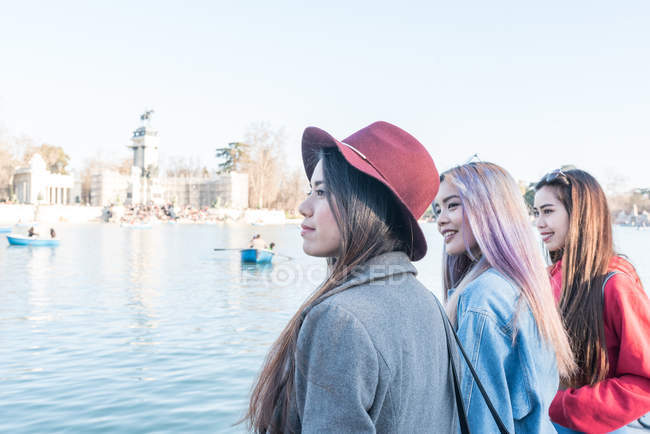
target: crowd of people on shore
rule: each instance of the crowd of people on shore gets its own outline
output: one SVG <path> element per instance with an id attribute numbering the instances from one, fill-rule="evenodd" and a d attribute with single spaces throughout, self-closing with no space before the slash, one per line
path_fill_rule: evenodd
<path id="1" fill-rule="evenodd" d="M 138 204 L 126 206 L 111 204 L 103 208 L 102 215 L 103 222 L 111 222 L 131 224 L 138 224 L 158 222 L 189 223 L 215 223 L 224 220 L 217 215 L 211 213 L 209 207 L 203 207 L 198 209 L 188 205 L 177 210 L 177 208 L 171 203 L 167 203 L 163 205 L 149 204 L 151 205 Z"/>
<path id="2" fill-rule="evenodd" d="M 612 221 L 604 191 L 594 177 L 581 169 L 552 170 L 535 185 L 534 211 L 535 224 L 531 227 L 528 209 L 512 176 L 498 165 L 475 158 L 440 174 L 427 150 L 412 135 L 386 122 L 375 122 L 341 141 L 319 128 L 308 127 L 302 135 L 302 159 L 312 190 L 300 206 L 304 253 L 327 259 L 328 276 L 305 300 L 272 345 L 255 382 L 244 421 L 256 433 L 313 432 L 397 433 L 516 432 L 528 433 L 625 432 L 626 426 L 650 411 L 650 301 L 631 262 L 613 247 Z M 444 304 L 418 281 L 413 263 L 426 255 L 429 243 L 417 222 L 432 202 L 442 240 Z M 539 249 L 539 235 L 546 249 Z"/>
<path id="3" fill-rule="evenodd" d="M 628 226 L 637 228 L 637 229 L 650 227 L 650 212 L 645 210 L 636 213 L 634 212 L 628 213 L 622 212 L 617 215 L 615 223 L 624 226 Z"/>

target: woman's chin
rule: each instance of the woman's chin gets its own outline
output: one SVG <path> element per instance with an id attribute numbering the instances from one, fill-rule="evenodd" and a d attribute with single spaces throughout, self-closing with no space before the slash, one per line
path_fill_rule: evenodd
<path id="1" fill-rule="evenodd" d="M 319 246 L 315 246 L 307 242 L 303 242 L 303 252 L 309 256 L 324 258 L 328 258 L 337 256 L 337 252 L 329 249 L 320 248 Z"/>

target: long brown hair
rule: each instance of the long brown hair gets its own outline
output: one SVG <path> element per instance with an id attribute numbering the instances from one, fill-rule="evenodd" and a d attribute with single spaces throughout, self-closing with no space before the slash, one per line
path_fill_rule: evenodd
<path id="1" fill-rule="evenodd" d="M 535 185 L 536 191 L 546 186 L 551 187 L 569 215 L 569 227 L 563 249 L 551 253 L 552 262 L 562 261 L 562 293 L 559 306 L 579 370 L 571 377 L 567 385 L 571 387 L 580 387 L 584 385 L 592 385 L 606 378 L 609 368 L 604 332 L 603 313 L 603 296 L 601 288 L 607 273 L 609 263 L 614 253 L 611 217 L 606 197 L 601 187 L 595 178 L 586 172 L 578 169 L 551 172 Z"/>
<path id="2" fill-rule="evenodd" d="M 327 198 L 334 215 L 342 237 L 341 255 L 335 258 L 328 258 L 329 274 L 325 281 L 299 308 L 270 349 L 251 395 L 248 411 L 244 419 L 252 430 L 259 433 L 268 432 L 289 432 L 289 409 L 291 404 L 296 366 L 294 357 L 300 328 L 303 320 L 309 309 L 335 293 L 336 288 L 350 277 L 355 268 L 375 256 L 392 251 L 401 250 L 410 255 L 412 234 L 393 195 L 385 185 L 350 166 L 336 148 L 329 148 L 321 151 L 316 157 L 323 161 L 324 180 L 329 193 Z"/>

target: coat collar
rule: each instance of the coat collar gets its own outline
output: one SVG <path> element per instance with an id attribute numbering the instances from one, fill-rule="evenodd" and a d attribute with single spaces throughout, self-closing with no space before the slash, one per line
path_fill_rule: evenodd
<path id="1" fill-rule="evenodd" d="M 318 299 L 302 312 L 302 320 L 312 308 L 321 303 L 330 297 L 353 287 L 371 283 L 380 280 L 406 273 L 417 275 L 417 270 L 414 265 L 410 262 L 408 255 L 404 252 L 393 251 L 376 256 L 355 268 L 351 273 L 347 280 Z"/>

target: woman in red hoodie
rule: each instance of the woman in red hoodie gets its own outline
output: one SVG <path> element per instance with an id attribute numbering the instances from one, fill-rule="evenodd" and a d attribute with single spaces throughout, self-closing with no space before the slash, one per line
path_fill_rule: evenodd
<path id="1" fill-rule="evenodd" d="M 537 184 L 534 205 L 537 227 L 552 259 L 551 275 L 552 287 L 570 338 L 578 369 L 566 384 L 562 384 L 550 407 L 549 414 L 559 432 L 576 432 L 603 433 L 620 429 L 650 411 L 650 301 L 633 266 L 623 257 L 614 253 L 611 219 L 605 195 L 597 181 L 586 172 L 576 169 L 550 172 Z"/>

